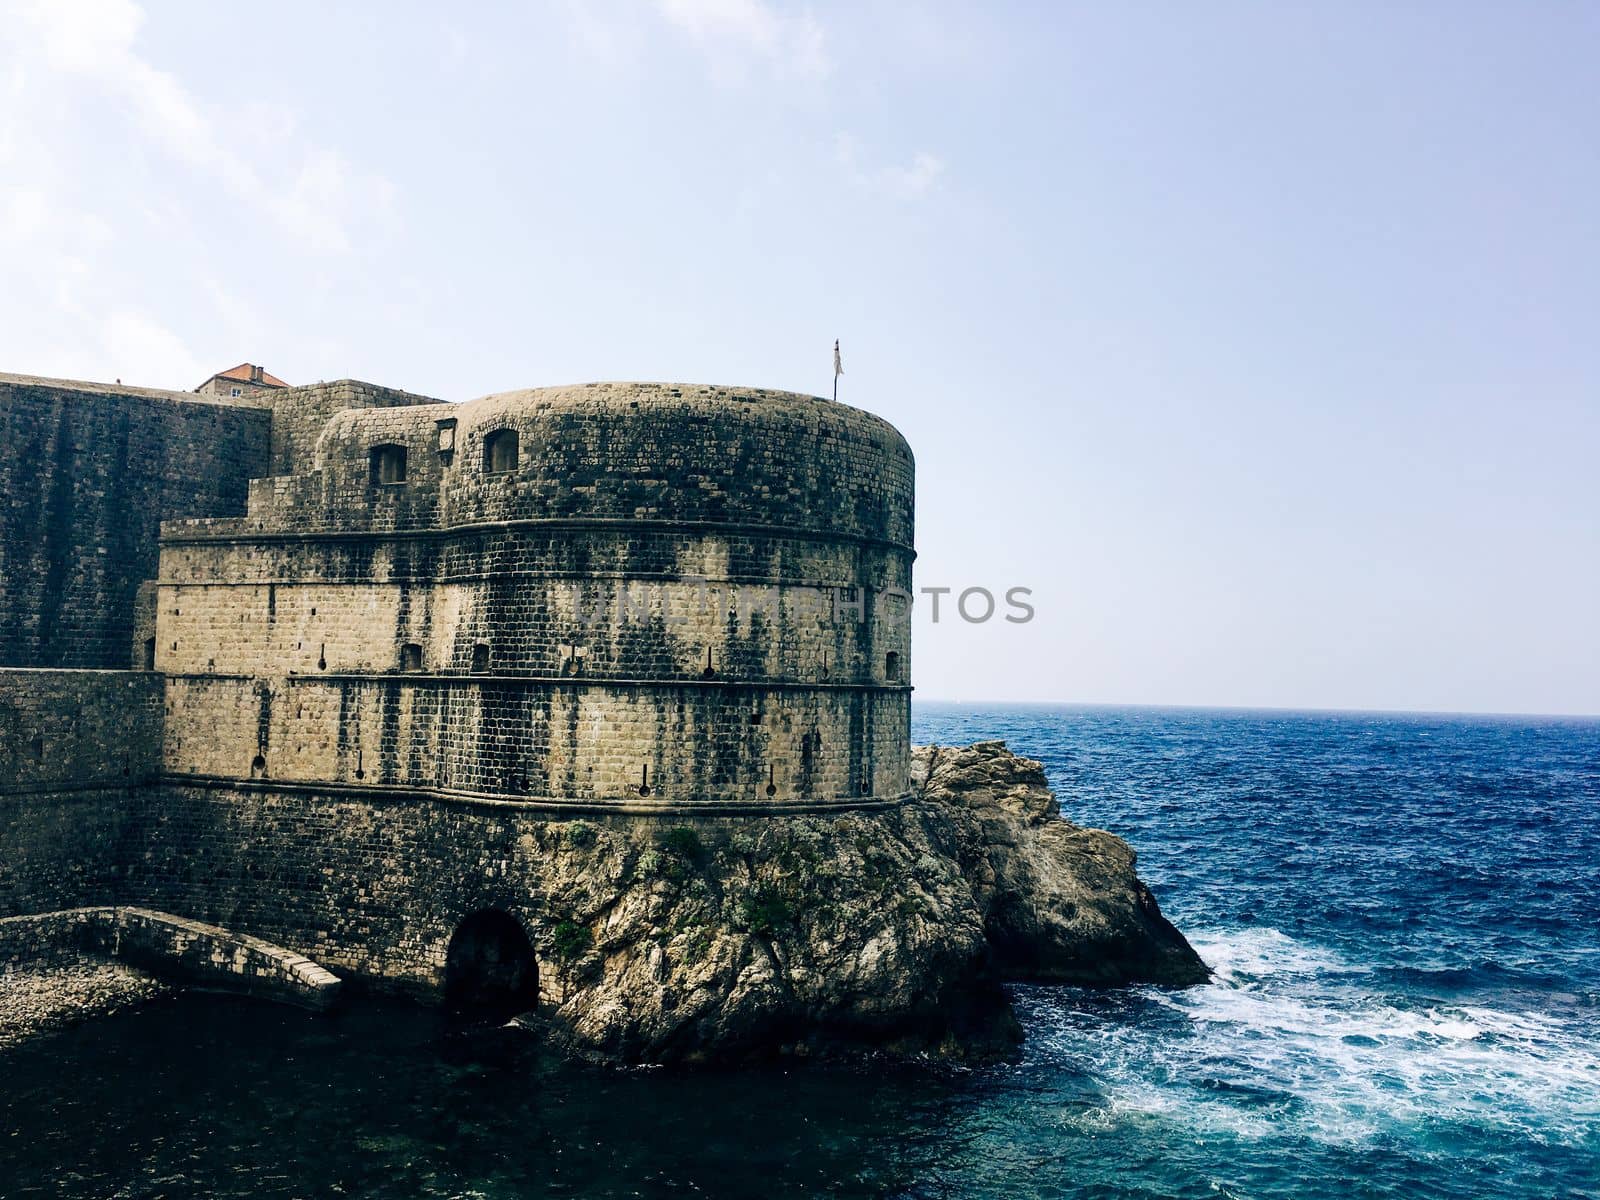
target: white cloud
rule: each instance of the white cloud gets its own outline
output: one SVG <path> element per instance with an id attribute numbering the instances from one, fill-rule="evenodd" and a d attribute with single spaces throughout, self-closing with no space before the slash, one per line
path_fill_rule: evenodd
<path id="1" fill-rule="evenodd" d="M 120 379 L 130 383 L 141 383 L 151 380 L 169 381 L 166 386 L 193 387 L 217 368 L 204 368 L 181 338 L 156 320 L 141 312 L 123 310 L 110 312 L 101 323 L 99 333 L 100 348 L 106 360 L 116 364 Z"/>
<path id="2" fill-rule="evenodd" d="M 925 151 L 917 151 L 909 165 L 883 167 L 881 175 L 887 186 L 905 195 L 918 196 L 930 191 L 938 185 L 944 174 L 947 165 L 940 157 Z"/>
<path id="3" fill-rule="evenodd" d="M 281 111 L 267 115 L 258 103 L 234 113 L 211 115 L 179 79 L 144 60 L 135 49 L 145 12 L 131 0 L 24 0 L 17 11 L 40 61 L 55 72 L 109 93 L 124 103 L 135 125 L 154 143 L 245 202 L 259 205 L 286 235 L 324 253 L 350 250 L 354 228 L 373 229 L 385 234 L 394 231 L 394 188 L 382 175 L 356 169 L 334 150 L 308 145 L 280 147 L 301 158 L 299 166 L 281 175 L 266 176 L 239 147 L 275 131 L 283 139 L 294 133 L 293 117 Z"/>
<path id="4" fill-rule="evenodd" d="M 715 74 L 726 79 L 742 79 L 754 68 L 775 68 L 783 74 L 808 78 L 823 78 L 830 69 L 823 29 L 808 11 L 788 15 L 764 0 L 657 0 L 657 8 L 667 21 L 693 41 L 709 61 Z"/>
<path id="5" fill-rule="evenodd" d="M 232 363 L 271 339 L 272 324 L 255 311 L 256 288 L 241 285 L 234 247 L 275 271 L 314 272 L 325 264 L 345 271 L 351 254 L 382 247 L 399 228 L 397 193 L 391 181 L 308 136 L 295 108 L 259 95 L 218 103 L 151 61 L 141 45 L 146 13 L 132 0 L 0 0 L 0 278 L 0 369 L 187 388 L 224 363 L 206 362 L 219 346 Z M 206 352 L 200 355 L 173 331 L 177 305 L 183 305 L 182 326 Z"/>
<path id="6" fill-rule="evenodd" d="M 846 132 L 836 136 L 835 147 L 836 159 L 854 185 L 861 189 L 882 195 L 908 199 L 919 198 L 937 189 L 946 177 L 947 164 L 943 158 L 926 150 L 916 151 L 907 164 L 867 164 L 860 141 Z"/>

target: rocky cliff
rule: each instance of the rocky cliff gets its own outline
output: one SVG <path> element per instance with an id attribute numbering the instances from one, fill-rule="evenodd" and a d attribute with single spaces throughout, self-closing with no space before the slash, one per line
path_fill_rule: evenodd
<path id="1" fill-rule="evenodd" d="M 1064 822 L 1039 763 L 1013 755 L 998 741 L 960 749 L 925 747 L 915 751 L 916 799 L 890 811 L 768 817 L 734 824 L 668 827 L 644 834 L 569 822 L 551 826 L 548 901 L 573 916 L 557 930 L 554 956 L 561 964 L 550 1028 L 580 1054 L 612 1060 L 653 1062 L 727 1060 L 781 1053 L 835 1053 L 874 1049 L 985 1058 L 1005 1051 L 1019 1036 L 1001 982 L 1027 980 L 1103 985 L 1143 982 L 1179 986 L 1203 981 L 1208 970 L 1134 874 L 1135 853 L 1119 837 Z"/>

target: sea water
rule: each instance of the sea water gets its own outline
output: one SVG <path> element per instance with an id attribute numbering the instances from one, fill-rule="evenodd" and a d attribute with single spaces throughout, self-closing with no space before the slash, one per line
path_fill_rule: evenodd
<path id="1" fill-rule="evenodd" d="M 956 744 L 996 737 L 1044 763 L 1068 819 L 1127 837 L 1164 909 L 1216 971 L 1211 983 L 1182 991 L 1024 986 L 1013 990 L 1027 1038 L 1020 1063 L 980 1070 L 799 1067 L 720 1072 L 586 1070 L 552 1061 L 515 1030 L 462 1031 L 407 1005 L 358 1005 L 331 1019 L 224 997 L 182 995 L 0 1055 L 0 1196 L 852 1196 L 1600 1198 L 1600 722 L 1560 719 L 922 704 L 914 710 L 915 740 Z"/>

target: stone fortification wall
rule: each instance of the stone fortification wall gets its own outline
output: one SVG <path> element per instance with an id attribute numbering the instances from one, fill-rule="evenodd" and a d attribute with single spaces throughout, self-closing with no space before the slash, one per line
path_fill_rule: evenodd
<path id="1" fill-rule="evenodd" d="M 134 598 L 140 582 L 156 577 L 159 524 L 164 519 L 243 513 L 249 480 L 266 472 L 271 414 L 257 403 L 128 387 L 0 375 L 0 577 L 0 665 L 121 669 L 132 665 Z"/>
<path id="2" fill-rule="evenodd" d="M 576 924 L 590 925 L 601 915 L 563 895 L 581 882 L 579 864 L 601 830 L 632 847 L 624 874 L 594 883 L 598 890 L 649 880 L 652 871 L 673 870 L 659 848 L 665 835 L 685 828 L 682 815 L 621 814 L 607 808 L 560 820 L 513 805 L 378 792 L 290 789 L 268 783 L 169 786 L 143 795 L 128 903 L 182 914 L 291 949 L 339 973 L 377 980 L 427 996 L 438 996 L 445 979 L 446 956 L 452 936 L 469 915 L 491 909 L 512 915 L 526 931 L 539 958 L 539 979 L 546 988 L 557 987 L 564 971 L 558 939 Z M 694 818 L 693 826 L 709 844 L 749 827 L 732 815 Z"/>
<path id="3" fill-rule="evenodd" d="M 346 379 L 337 381 L 276 390 L 271 395 L 272 419 L 270 465 L 263 475 L 286 476 L 310 470 L 313 466 L 316 444 L 331 417 L 340 411 L 439 404 L 436 399 L 360 381 Z"/>
<path id="4" fill-rule="evenodd" d="M 0 981 L 9 973 L 113 958 L 168 980 L 246 993 L 320 1009 L 332 1005 L 342 986 L 336 976 L 304 956 L 256 938 L 173 914 L 132 907 L 93 906 L 0 919 Z"/>
<path id="5" fill-rule="evenodd" d="M 117 894 L 125 874 L 123 852 L 135 792 L 160 774 L 163 716 L 161 679 L 152 673 L 0 669 L 0 916 L 104 902 Z"/>
<path id="6" fill-rule="evenodd" d="M 341 412 L 327 423 L 310 472 L 256 483 L 247 517 L 166 525 L 156 617 L 158 667 L 171 678 L 167 770 L 175 775 L 430 788 L 540 800 L 819 803 L 894 797 L 906 790 L 913 459 L 902 438 L 877 417 L 812 397 L 718 388 L 611 384 L 506 394 L 479 401 Z M 494 442 L 510 437 L 516 448 L 496 461 Z"/>

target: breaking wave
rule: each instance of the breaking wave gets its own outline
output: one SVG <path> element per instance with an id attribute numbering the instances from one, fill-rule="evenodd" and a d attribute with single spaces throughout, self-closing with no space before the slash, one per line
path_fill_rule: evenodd
<path id="1" fill-rule="evenodd" d="M 1079 1123 L 1092 1124 L 1136 1114 L 1176 1117 L 1195 1129 L 1254 1139 L 1294 1135 L 1343 1144 L 1399 1135 L 1427 1137 L 1447 1133 L 1450 1125 L 1506 1130 L 1543 1142 L 1593 1146 L 1600 1123 L 1600 1022 L 1593 1007 L 1575 1004 L 1569 1013 L 1501 1010 L 1476 1004 L 1423 1005 L 1406 996 L 1373 989 L 1373 970 L 1267 927 L 1199 934 L 1191 940 L 1216 974 L 1208 985 L 1175 992 L 1147 989 L 1121 999 L 1050 989 L 1021 989 L 1033 1061 L 1086 1072 L 1103 1091 L 1103 1103 L 1076 1114 Z"/>

